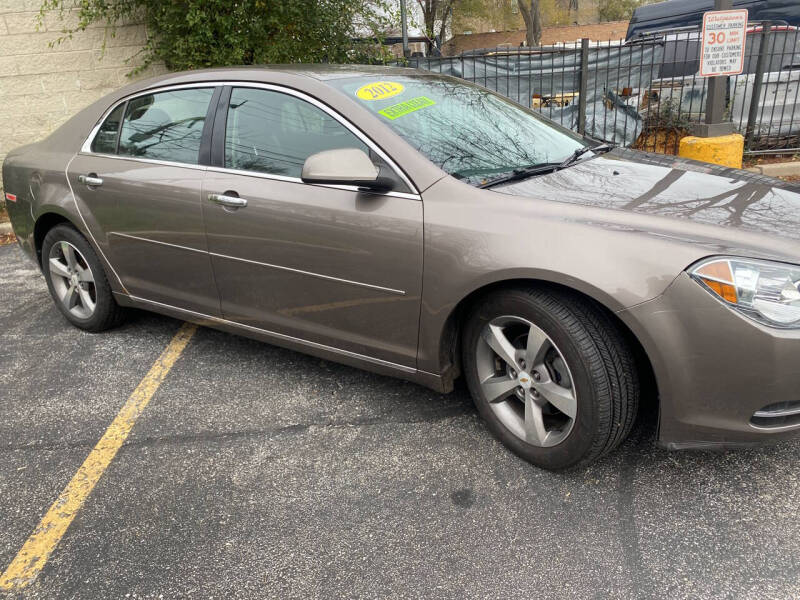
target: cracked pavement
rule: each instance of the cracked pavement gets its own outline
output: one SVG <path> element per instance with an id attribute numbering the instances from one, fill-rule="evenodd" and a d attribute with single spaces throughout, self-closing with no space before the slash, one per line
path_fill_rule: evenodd
<path id="1" fill-rule="evenodd" d="M 162 384 L 34 584 L 9 598 L 261 598 L 265 597 L 440 598 L 796 598 L 800 595 L 799 440 L 769 447 L 724 453 L 670 453 L 654 446 L 652 428 L 640 425 L 621 449 L 586 470 L 564 474 L 543 472 L 515 458 L 488 434 L 463 387 L 447 397 L 416 386 L 201 327 Z M 43 278 L 14 245 L 0 249 L 0 570 L 6 567 L 181 324 L 176 320 L 139 312 L 123 327 L 97 336 L 70 327 L 51 304 Z"/>

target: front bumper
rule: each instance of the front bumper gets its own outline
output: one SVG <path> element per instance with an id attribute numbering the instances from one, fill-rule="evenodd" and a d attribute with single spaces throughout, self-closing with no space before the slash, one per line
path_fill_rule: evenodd
<path id="1" fill-rule="evenodd" d="M 774 329 L 760 325 L 722 304 L 683 272 L 670 286 L 662 296 L 618 313 L 642 343 L 654 369 L 659 392 L 660 408 L 659 442 L 670 448 L 715 447 L 756 444 L 787 437 L 800 430 L 800 422 L 795 419 L 755 420 L 761 427 L 750 422 L 756 412 L 768 407 L 792 405 L 800 402 L 800 331 Z"/>

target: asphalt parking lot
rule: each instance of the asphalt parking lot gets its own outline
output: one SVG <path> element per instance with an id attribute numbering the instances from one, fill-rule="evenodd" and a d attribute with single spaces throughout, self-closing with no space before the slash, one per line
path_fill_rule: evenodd
<path id="1" fill-rule="evenodd" d="M 620 450 L 585 471 L 557 475 L 535 469 L 508 453 L 486 432 L 463 388 L 446 397 L 415 386 L 201 327 L 186 346 L 36 579 L 31 585 L 5 595 L 16 598 L 264 598 L 268 597 L 361 598 L 797 598 L 800 594 L 800 484 L 798 473 L 800 441 L 729 453 L 670 453 L 653 446 L 651 427 L 640 426 Z M 181 325 L 179 321 L 139 312 L 124 327 L 102 335 L 86 334 L 68 325 L 52 305 L 42 277 L 14 245 L 0 248 L 0 573 L 10 563 Z"/>

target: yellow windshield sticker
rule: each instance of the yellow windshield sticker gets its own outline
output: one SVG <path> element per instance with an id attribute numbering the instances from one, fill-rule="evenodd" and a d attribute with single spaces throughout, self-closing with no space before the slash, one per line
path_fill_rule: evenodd
<path id="1" fill-rule="evenodd" d="M 436 103 L 428 97 L 421 96 L 387 107 L 377 112 L 388 119 L 393 120 L 426 107 L 432 106 Z"/>
<path id="2" fill-rule="evenodd" d="M 360 87 L 356 92 L 357 98 L 368 101 L 379 100 L 395 96 L 403 92 L 404 86 L 400 83 L 388 81 L 378 81 Z"/>

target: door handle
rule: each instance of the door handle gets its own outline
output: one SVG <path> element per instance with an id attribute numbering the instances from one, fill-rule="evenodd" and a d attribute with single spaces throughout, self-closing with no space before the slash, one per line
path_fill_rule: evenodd
<path id="1" fill-rule="evenodd" d="M 210 201 L 225 207 L 238 208 L 246 207 L 248 203 L 246 199 L 235 196 L 220 194 L 209 194 L 208 199 Z"/>
<path id="2" fill-rule="evenodd" d="M 95 187 L 103 185 L 103 178 L 97 177 L 94 173 L 89 175 L 78 175 L 78 181 L 90 187 Z"/>

